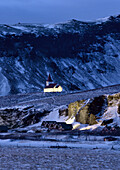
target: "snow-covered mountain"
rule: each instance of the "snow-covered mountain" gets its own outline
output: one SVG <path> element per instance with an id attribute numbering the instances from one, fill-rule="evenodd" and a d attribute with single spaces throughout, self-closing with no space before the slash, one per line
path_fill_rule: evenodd
<path id="1" fill-rule="evenodd" d="M 51 73 L 53 80 L 58 83 L 63 87 L 64 91 L 71 91 L 91 89 L 109 85 L 120 84 L 120 15 L 116 16 L 112 16 L 104 19 L 100 19 L 94 22 L 83 22 L 75 20 L 70 21 L 65 23 L 50 25 L 40 24 L 23 24 L 19 23 L 14 25 L 0 25 L 0 81 L 0 95 L 4 95 L 11 94 L 31 92 L 39 91 L 43 91 L 43 90 L 48 73 Z"/>

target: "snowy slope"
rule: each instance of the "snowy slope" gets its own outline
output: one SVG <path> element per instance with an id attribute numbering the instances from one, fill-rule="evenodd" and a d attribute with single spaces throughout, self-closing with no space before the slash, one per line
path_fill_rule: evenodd
<path id="1" fill-rule="evenodd" d="M 2 96 L 7 95 L 10 91 L 10 86 L 6 77 L 1 73 L 1 68 L 0 71 L 0 93 Z"/>
<path id="2" fill-rule="evenodd" d="M 98 20 L 95 22 L 84 22 L 73 20 L 63 23 L 51 25 L 45 24 L 24 24 L 20 23 L 13 25 L 0 25 L 0 61 L 1 73 L 4 78 L 4 82 L 1 82 L 1 87 L 0 95 L 42 91 L 45 85 L 45 81 L 49 72 L 51 73 L 53 80 L 61 85 L 65 91 L 87 90 L 116 84 L 120 84 L 120 15 Z"/>

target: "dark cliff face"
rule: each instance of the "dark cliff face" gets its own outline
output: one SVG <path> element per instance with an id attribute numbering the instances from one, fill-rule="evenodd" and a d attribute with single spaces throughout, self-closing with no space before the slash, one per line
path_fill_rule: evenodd
<path id="1" fill-rule="evenodd" d="M 1 86 L 2 88 L 0 94 L 5 95 L 9 93 L 16 93 L 27 92 L 42 91 L 47 77 L 48 72 L 50 72 L 54 81 L 58 83 L 62 86 L 65 91 L 70 91 L 83 90 L 95 88 L 120 83 L 120 15 L 115 17 L 110 17 L 104 21 L 100 20 L 96 22 L 81 22 L 76 20 L 72 20 L 66 23 L 62 24 L 57 24 L 52 26 L 48 25 L 26 24 L 6 25 L 0 25 L 0 54 L 1 80 Z"/>

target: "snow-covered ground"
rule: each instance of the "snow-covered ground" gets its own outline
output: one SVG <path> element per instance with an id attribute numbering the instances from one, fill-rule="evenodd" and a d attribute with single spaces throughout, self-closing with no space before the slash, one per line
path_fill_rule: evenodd
<path id="1" fill-rule="evenodd" d="M 39 147 L 39 142 L 35 145 L 31 145 L 28 141 L 28 145 L 24 145 L 24 141 L 21 141 L 21 146 L 15 145 L 10 146 L 1 145 L 0 148 L 0 169 L 3 170 L 13 169 L 17 170 L 22 169 L 29 169 L 38 170 L 45 169 L 43 170 L 54 169 L 56 170 L 61 169 L 79 169 L 83 170 L 88 169 L 102 169 L 100 170 L 107 169 L 111 170 L 116 169 L 120 169 L 120 163 L 119 165 L 120 159 L 120 148 L 113 148 L 112 150 L 111 146 L 108 148 L 104 147 L 103 149 L 97 148 L 96 145 L 91 148 L 86 147 L 84 148 L 59 148 L 61 149 L 53 148 L 43 148 Z"/>
<path id="2" fill-rule="evenodd" d="M 40 141 L 22 140 L 11 140 L 13 139 L 0 140 L 0 146 L 3 147 L 5 146 L 10 147 L 8 146 L 16 147 L 14 146 L 23 147 L 37 147 L 42 148 L 59 147 L 74 148 L 95 149 L 93 148 L 102 149 L 111 149 L 113 147 L 115 149 L 120 151 L 120 137 L 116 137 L 119 139 L 116 141 L 104 141 L 104 137 L 102 136 L 82 136 L 78 138 L 77 136 L 73 136 L 70 142 L 70 139 L 67 141 L 63 139 L 64 141 L 61 139 L 57 141 Z M 57 137 L 60 138 L 60 137 L 61 136 Z M 52 139 L 54 139 L 53 137 Z"/>

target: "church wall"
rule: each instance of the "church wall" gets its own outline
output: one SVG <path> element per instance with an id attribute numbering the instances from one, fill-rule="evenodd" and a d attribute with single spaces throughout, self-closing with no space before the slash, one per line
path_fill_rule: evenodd
<path id="1" fill-rule="evenodd" d="M 62 92 L 62 87 L 60 85 L 58 88 L 54 87 L 55 88 L 44 88 L 44 92 Z"/>

